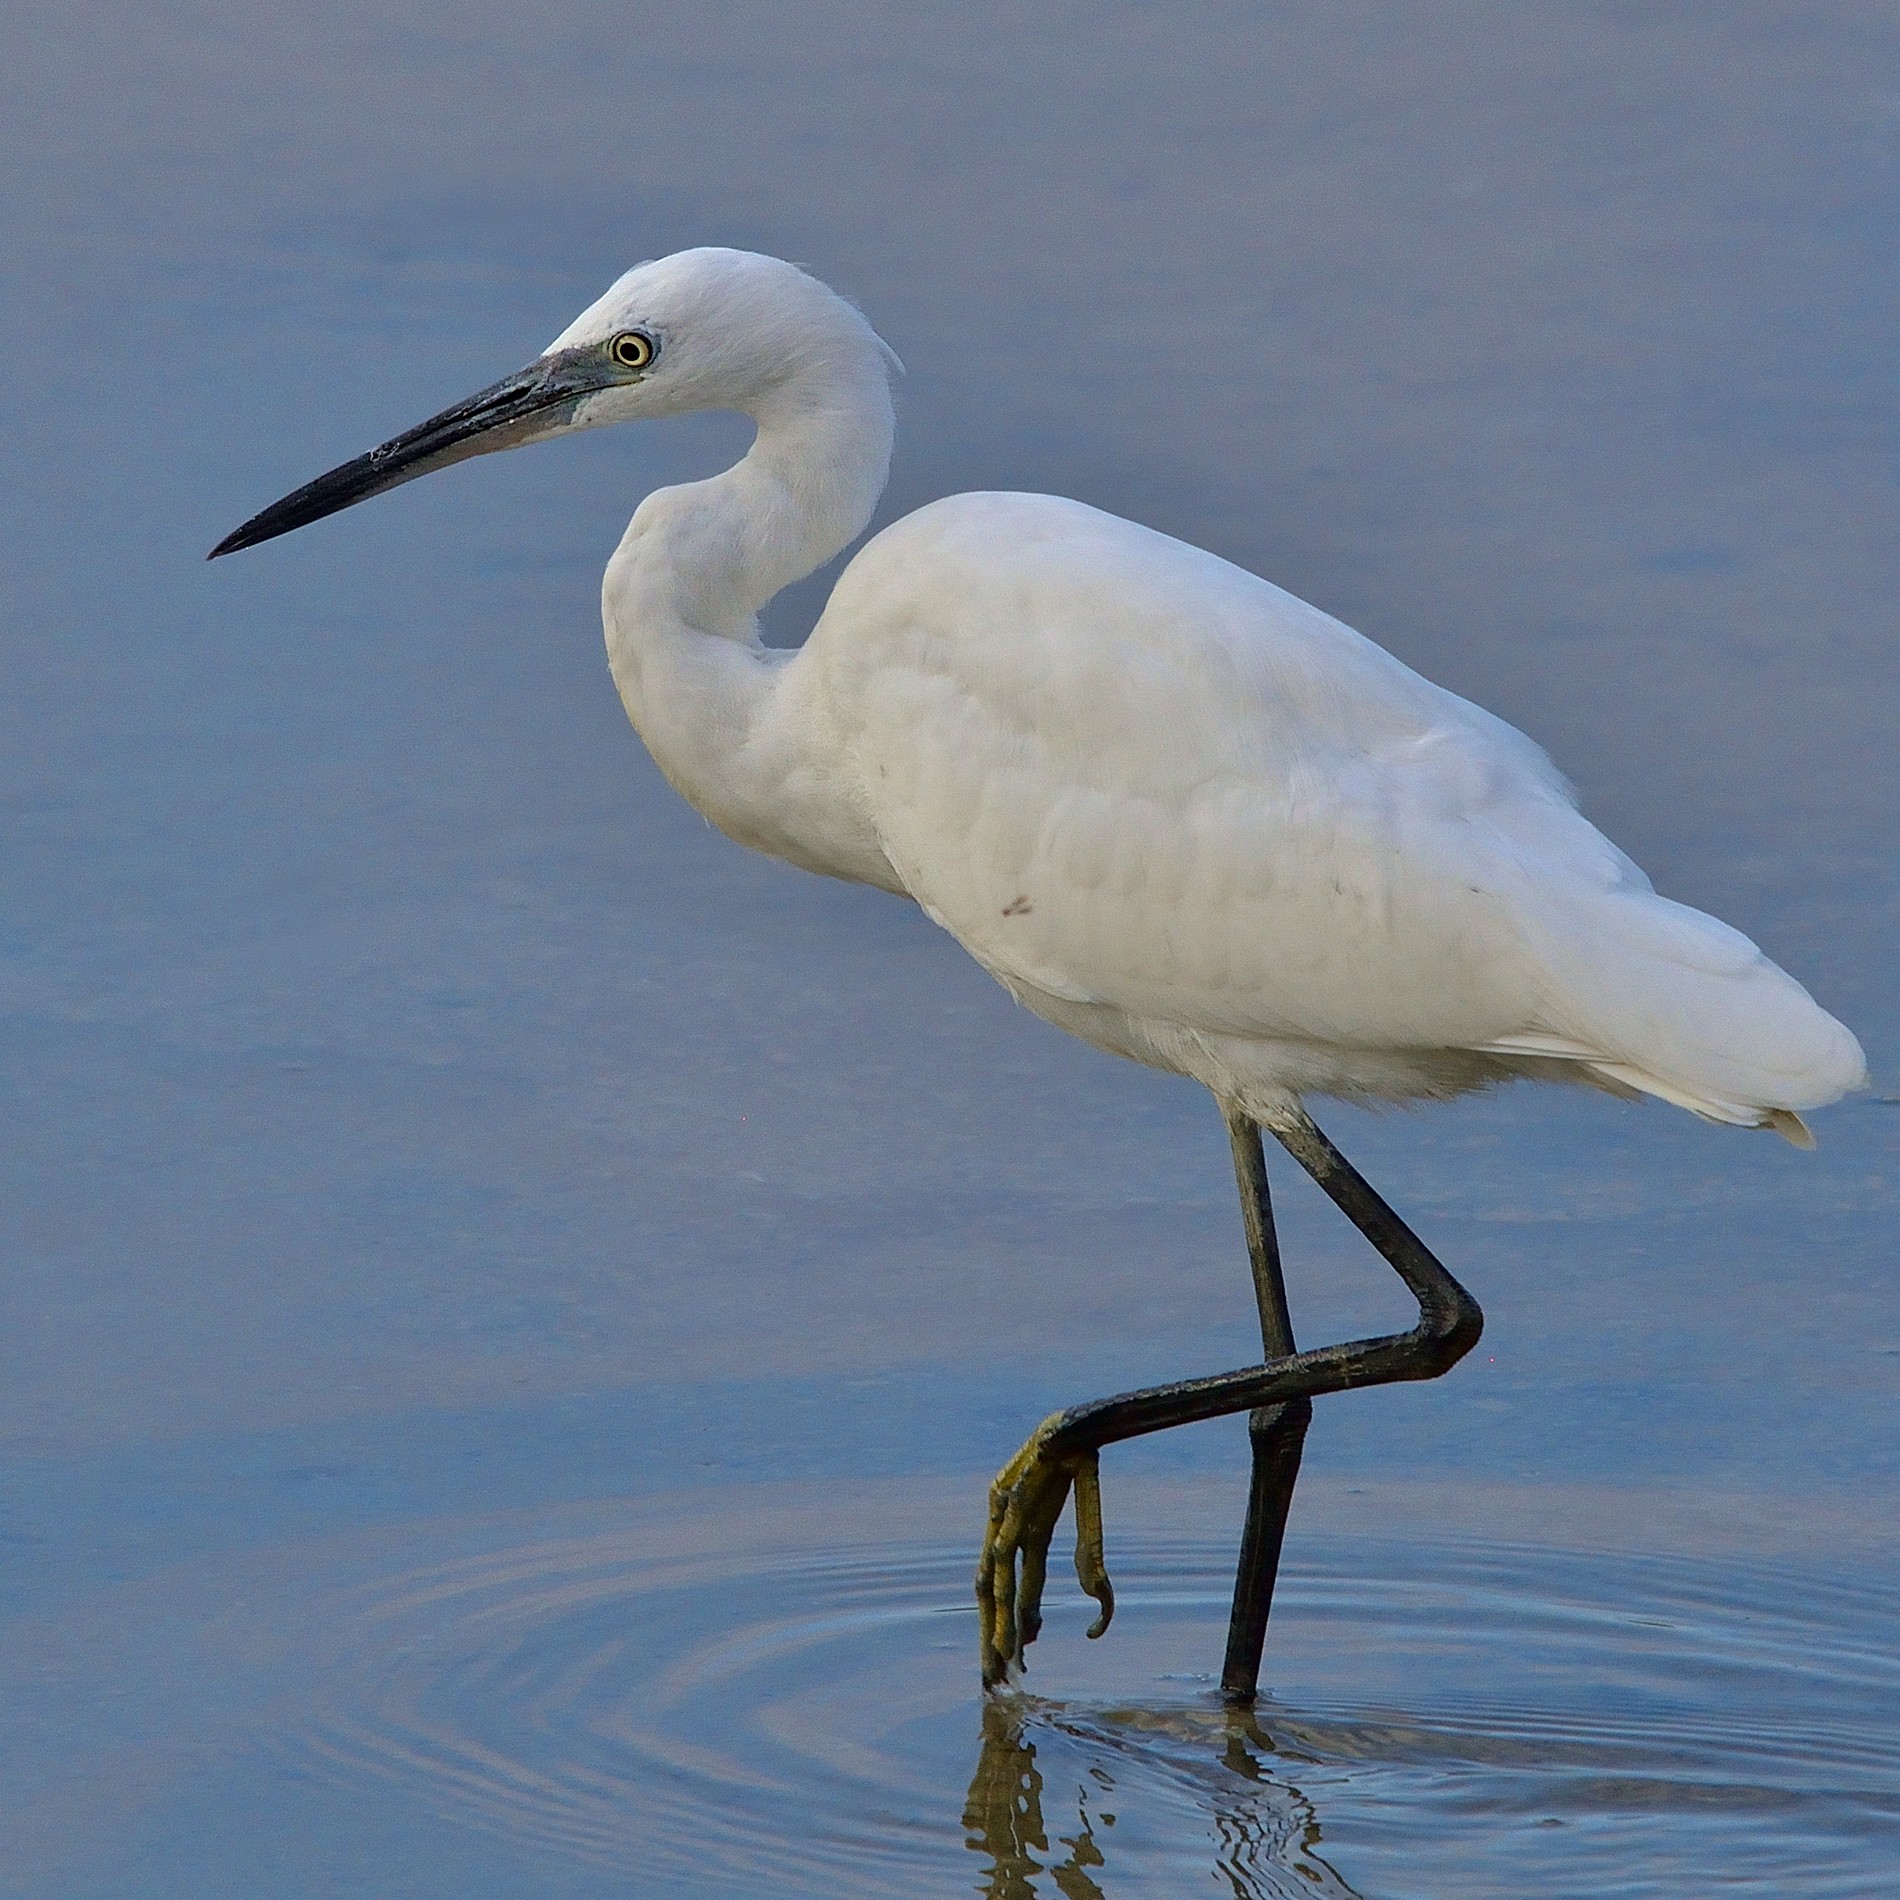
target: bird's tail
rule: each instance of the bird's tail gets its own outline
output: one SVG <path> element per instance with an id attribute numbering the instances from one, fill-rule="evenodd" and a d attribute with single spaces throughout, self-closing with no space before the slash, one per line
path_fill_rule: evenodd
<path id="1" fill-rule="evenodd" d="M 1551 906 L 1529 919 L 1532 946 L 1551 983 L 1544 1019 L 1533 1029 L 1495 1044 L 1494 1052 L 1561 1057 L 1578 1062 L 1610 1087 L 1649 1093 L 1719 1123 L 1773 1128 L 1800 1146 L 1813 1146 L 1800 1112 L 1829 1104 L 1866 1083 L 1865 1059 L 1855 1037 L 1743 935 L 1717 920 L 1645 889 L 1626 886 Z"/>

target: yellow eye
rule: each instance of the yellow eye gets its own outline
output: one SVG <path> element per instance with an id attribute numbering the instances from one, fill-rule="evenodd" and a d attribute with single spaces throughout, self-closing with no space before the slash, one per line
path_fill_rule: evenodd
<path id="1" fill-rule="evenodd" d="M 616 365 L 629 370 L 641 370 L 650 365 L 656 353 L 655 344 L 650 336 L 638 330 L 630 330 L 616 334 L 607 345 L 607 353 Z"/>

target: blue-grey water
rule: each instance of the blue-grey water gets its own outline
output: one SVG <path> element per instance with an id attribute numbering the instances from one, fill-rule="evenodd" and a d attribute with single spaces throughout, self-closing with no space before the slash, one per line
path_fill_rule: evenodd
<path id="1" fill-rule="evenodd" d="M 13 11 L 0 57 L 4 618 L 0 666 L 0 1891 L 18 1896 L 1240 1896 L 1872 1896 L 1900 1887 L 1900 1290 L 1896 1282 L 1900 353 L 1900 27 L 1889 5 L 1498 0 L 962 5 L 100 5 Z M 1818 1119 L 1815 1155 L 1648 1106 L 1525 1090 L 1416 1114 L 1323 1119 L 1485 1302 L 1484 1344 L 1446 1381 L 1320 1403 L 1258 1712 L 1229 1718 L 1211 1698 L 1245 1473 L 1237 1422 L 1111 1453 L 1104 1484 L 1123 1614 L 1099 1645 L 1064 1588 L 1020 1696 L 980 1706 L 967 1583 L 988 1473 L 1055 1404 L 1247 1359 L 1251 1307 L 1219 1120 L 1194 1089 L 1075 1047 L 1015 1008 L 912 908 L 747 857 L 680 806 L 623 724 L 599 647 L 597 572 L 639 495 L 739 452 L 730 418 L 605 435 L 464 467 L 215 568 L 202 552 L 256 506 L 525 360 L 631 261 L 699 241 L 791 255 L 859 300 L 909 364 L 889 516 L 959 487 L 1042 486 L 1137 516 L 1272 575 L 1537 735 L 1660 886 L 1751 931 L 1864 1038 L 1875 1089 Z M 1291 1181 L 1283 1215 L 1297 1325 L 1309 1342 L 1402 1320 L 1397 1286 Z M 796 641 L 822 592 L 805 586 L 774 608 L 773 638 Z"/>

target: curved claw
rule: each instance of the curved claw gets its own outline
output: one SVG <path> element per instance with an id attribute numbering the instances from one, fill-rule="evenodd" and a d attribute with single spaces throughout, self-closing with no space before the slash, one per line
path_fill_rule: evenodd
<path id="1" fill-rule="evenodd" d="M 1084 1590 L 1098 1602 L 1101 1612 L 1088 1634 L 1096 1638 L 1107 1628 L 1114 1608 L 1113 1590 L 1106 1575 L 1097 1454 L 1093 1451 L 1056 1457 L 1046 1450 L 1047 1435 L 1062 1415 L 1047 1419 L 1003 1469 L 991 1487 L 988 1525 L 976 1575 L 983 1681 L 988 1688 L 1000 1685 L 1022 1664 L 1024 1648 L 1039 1635 L 1048 1552 L 1055 1528 L 1071 1489 L 1075 1491 L 1077 1527 L 1076 1572 Z"/>
<path id="2" fill-rule="evenodd" d="M 1091 1451 L 1077 1469 L 1074 1479 L 1076 1530 L 1075 1569 L 1082 1590 L 1097 1601 L 1100 1612 L 1085 1634 L 1091 1640 L 1098 1639 L 1107 1631 L 1115 1611 L 1114 1590 L 1106 1570 L 1098 1456 Z"/>

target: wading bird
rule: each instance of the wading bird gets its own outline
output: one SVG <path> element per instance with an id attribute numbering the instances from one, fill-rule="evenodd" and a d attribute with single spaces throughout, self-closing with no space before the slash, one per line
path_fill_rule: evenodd
<path id="1" fill-rule="evenodd" d="M 1719 1123 L 1772 1129 L 1809 1146 L 1801 1116 L 1864 1081 L 1856 1040 L 1744 936 L 1657 893 L 1636 865 L 1587 822 L 1544 752 L 1510 726 L 1423 678 L 1327 614 L 1211 554 L 1066 498 L 979 492 L 940 500 L 883 529 L 848 564 L 802 650 L 762 647 L 759 607 L 861 535 L 885 483 L 893 438 L 892 355 L 857 309 L 793 265 L 708 247 L 639 265 L 524 369 L 292 493 L 223 540 L 213 557 L 263 542 L 455 461 L 608 423 L 725 408 L 756 422 L 751 450 L 723 475 L 648 495 L 606 567 L 602 603 L 610 668 L 630 719 L 674 788 L 733 839 L 811 870 L 911 897 L 1027 1008 L 1098 1047 L 1204 1082 L 1221 1104 L 1234 1150 L 1266 1354 L 1262 1365 L 1083 1404 L 1047 1418 L 996 1479 L 977 1577 L 984 1681 L 1004 1682 L 1038 1632 L 1047 1548 L 1072 1491 L 1080 1581 L 1110 1617 L 1096 1456 L 1104 1444 L 1223 1413 L 1251 1412 L 1253 1482 L 1223 1683 L 1233 1700 L 1252 1696 L 1279 1550 L 1313 1395 L 1446 1372 L 1479 1337 L 1479 1307 L 1318 1130 L 1301 1106 L 1308 1095 L 1395 1101 L 1445 1097 L 1525 1075 L 1655 1096 Z M 1402 1335 L 1296 1351 L 1281 1278 L 1260 1135 L 1264 1127 L 1300 1162 L 1406 1281 L 1421 1317 Z"/>

